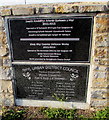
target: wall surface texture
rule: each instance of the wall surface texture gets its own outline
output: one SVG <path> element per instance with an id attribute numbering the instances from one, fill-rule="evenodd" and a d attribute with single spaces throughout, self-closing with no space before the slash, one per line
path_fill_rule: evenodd
<path id="1" fill-rule="evenodd" d="M 109 10 L 106 2 L 86 2 L 84 3 L 71 3 L 51 4 L 38 4 L 26 5 L 8 6 L 0 7 L 0 106 L 10 106 L 14 105 L 14 100 L 12 84 L 13 80 L 13 74 L 11 62 L 11 58 L 9 50 L 9 46 L 6 35 L 6 29 L 4 19 L 5 21 L 5 17 L 18 16 L 34 16 L 50 14 L 54 15 L 55 14 L 76 14 L 76 15 L 80 14 L 93 15 L 94 17 L 93 35 L 92 38 L 92 46 L 91 57 L 90 70 L 89 79 L 90 77 L 88 89 L 90 94 L 89 97 L 90 97 L 88 101 L 89 106 L 93 108 L 109 106 Z"/>

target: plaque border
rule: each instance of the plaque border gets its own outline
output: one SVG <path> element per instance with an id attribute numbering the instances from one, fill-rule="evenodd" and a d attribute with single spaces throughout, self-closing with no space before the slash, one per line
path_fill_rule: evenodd
<path id="1" fill-rule="evenodd" d="M 85 13 L 78 14 L 80 13 L 74 13 L 72 14 L 60 14 L 56 15 L 52 14 L 40 15 L 24 16 L 9 16 L 11 17 L 7 16 L 5 18 L 5 25 L 7 38 L 7 42 L 9 46 L 9 52 L 11 56 L 10 55 L 11 59 L 11 65 L 57 65 L 55 64 L 60 65 L 81 65 L 81 66 L 85 65 L 89 66 L 89 69 L 87 75 L 87 89 L 86 98 L 86 102 L 64 102 L 70 105 L 69 107 L 72 108 L 72 106 L 74 106 L 78 108 L 79 108 L 79 107 L 84 109 L 85 108 L 89 108 L 89 104 L 88 103 L 90 102 L 90 98 L 89 100 L 88 97 L 90 94 L 89 89 L 90 85 L 89 85 L 91 81 L 91 75 L 88 75 L 92 72 L 90 68 L 91 68 L 91 63 L 90 65 L 91 60 L 91 56 L 92 52 L 91 48 L 92 48 L 93 27 L 94 23 L 94 16 L 97 14 L 91 13 L 90 14 L 88 13 L 83 14 Z M 89 61 L 85 62 L 86 61 L 80 62 L 81 61 L 73 62 L 75 61 L 71 62 L 46 62 L 40 61 L 42 62 L 32 61 L 23 61 L 25 60 L 19 61 L 13 61 L 12 56 L 12 51 L 11 53 L 12 45 L 10 42 L 9 34 L 7 33 L 9 33 L 9 29 L 7 28 L 9 28 L 7 24 L 8 19 L 18 18 L 22 19 L 20 18 L 40 17 L 47 17 L 45 18 L 52 17 L 72 17 L 70 16 L 75 17 L 81 17 L 81 16 L 85 17 L 89 16 L 88 17 L 92 18 L 91 28 L 90 43 L 89 52 L 89 56 L 88 56 Z M 13 77 L 12 84 L 14 95 L 14 100 L 16 105 L 29 106 L 28 101 L 29 100 L 23 100 L 21 101 L 20 99 L 16 99 L 15 88 L 15 81 L 14 83 L 15 75 L 13 71 Z M 37 102 L 41 104 L 45 104 L 48 102 L 48 106 L 45 107 L 50 107 L 51 105 L 51 103 L 49 102 L 54 102 L 56 101 L 49 101 L 43 100 L 44 101 L 37 100 L 33 100 L 33 103 L 31 106 L 38 106 Z M 35 101 L 36 104 L 34 104 Z M 65 109 L 67 106 L 66 104 L 66 106 Z M 30 101 L 32 101 L 31 99 Z M 41 105 L 43 106 L 45 105 Z M 13 67 L 12 68 L 13 70 Z"/>

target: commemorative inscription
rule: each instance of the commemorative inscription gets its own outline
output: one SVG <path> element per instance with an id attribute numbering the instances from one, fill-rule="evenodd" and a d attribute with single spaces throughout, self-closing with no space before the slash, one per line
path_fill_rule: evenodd
<path id="1" fill-rule="evenodd" d="M 89 55 L 90 51 L 89 49 L 90 45 L 92 20 L 92 17 L 87 17 L 81 16 L 83 17 L 57 17 L 59 18 L 51 17 L 47 17 L 45 18 L 41 17 L 21 18 L 11 18 L 7 20 L 8 24 L 9 32 L 9 40 L 10 38 L 12 49 L 11 47 L 13 61 L 30 61 L 57 62 L 80 62 L 89 61 Z"/>
<path id="2" fill-rule="evenodd" d="M 14 69 L 15 81 L 14 79 L 15 97 L 16 99 L 37 100 L 56 100 L 54 94 L 60 98 L 64 97 L 65 101 L 72 102 L 85 102 L 86 100 L 87 90 L 88 76 L 90 57 L 91 31 L 92 27 L 93 17 L 79 16 L 64 16 L 62 17 L 28 17 L 8 18 L 7 20 L 10 45 L 10 49 L 12 57 L 12 64 Z M 42 65 L 38 62 L 43 62 L 44 64 Z M 54 66 L 54 62 L 58 62 Z M 63 63 L 70 63 L 67 65 Z M 33 64 L 29 63 L 33 61 Z M 73 66 L 71 63 L 74 63 Z"/>
<path id="3" fill-rule="evenodd" d="M 53 98 L 53 95 L 56 95 L 61 98 L 64 96 L 66 102 L 67 101 L 81 101 L 81 102 L 86 100 L 87 88 L 87 80 L 86 75 L 87 77 L 88 67 L 86 66 L 72 66 L 54 65 L 19 65 L 14 65 L 16 80 L 15 78 L 16 90 L 16 95 L 17 99 L 26 99 L 45 100 L 55 100 L 57 99 Z"/>

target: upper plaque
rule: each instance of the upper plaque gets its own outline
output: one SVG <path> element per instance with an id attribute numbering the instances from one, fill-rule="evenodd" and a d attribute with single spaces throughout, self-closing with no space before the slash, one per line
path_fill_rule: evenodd
<path id="1" fill-rule="evenodd" d="M 13 61 L 17 60 L 24 61 L 32 61 L 61 62 L 88 62 L 89 60 L 90 48 L 91 31 L 92 21 L 93 17 L 83 17 L 85 16 L 79 17 L 81 16 L 76 17 L 72 16 L 74 17 L 57 17 L 59 18 L 51 17 L 35 17 L 27 18 L 29 17 L 21 18 L 10 18 L 7 20 L 8 24 L 9 34 L 9 38 L 11 42 L 11 47 L 12 57 Z"/>

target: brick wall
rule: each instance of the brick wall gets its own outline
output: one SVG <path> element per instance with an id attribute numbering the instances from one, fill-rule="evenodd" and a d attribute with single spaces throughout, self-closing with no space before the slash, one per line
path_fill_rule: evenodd
<path id="1" fill-rule="evenodd" d="M 37 18 L 37 15 L 48 14 L 65 14 L 63 13 L 72 14 L 83 14 L 89 15 L 93 14 L 94 16 L 93 36 L 92 37 L 92 47 L 90 69 L 89 79 L 90 77 L 89 84 L 89 89 L 90 97 L 88 101 L 89 106 L 95 108 L 104 107 L 109 105 L 109 53 L 109 15 L 108 11 L 107 4 L 106 2 L 102 3 L 98 2 L 89 3 L 85 2 L 87 3 L 71 3 L 51 4 L 40 4 L 28 5 L 8 6 L 0 7 L 0 106 L 4 105 L 5 106 L 10 106 L 14 105 L 14 99 L 12 86 L 13 78 L 13 74 L 10 56 L 9 47 L 9 46 L 6 35 L 6 29 L 4 21 L 4 18 L 8 16 L 8 17 L 13 16 L 30 16 L 35 15 Z"/>
<path id="2" fill-rule="evenodd" d="M 94 25 L 93 43 L 93 49 L 94 47 L 93 51 L 92 60 L 93 58 L 92 62 L 93 66 L 92 69 L 93 73 L 92 82 L 92 90 L 91 97 L 91 101 L 90 105 L 95 107 L 98 106 L 98 107 L 100 106 L 104 107 L 102 106 L 107 106 L 108 104 L 108 94 L 109 78 L 109 14 L 107 13 L 100 13 L 95 16 Z"/>

